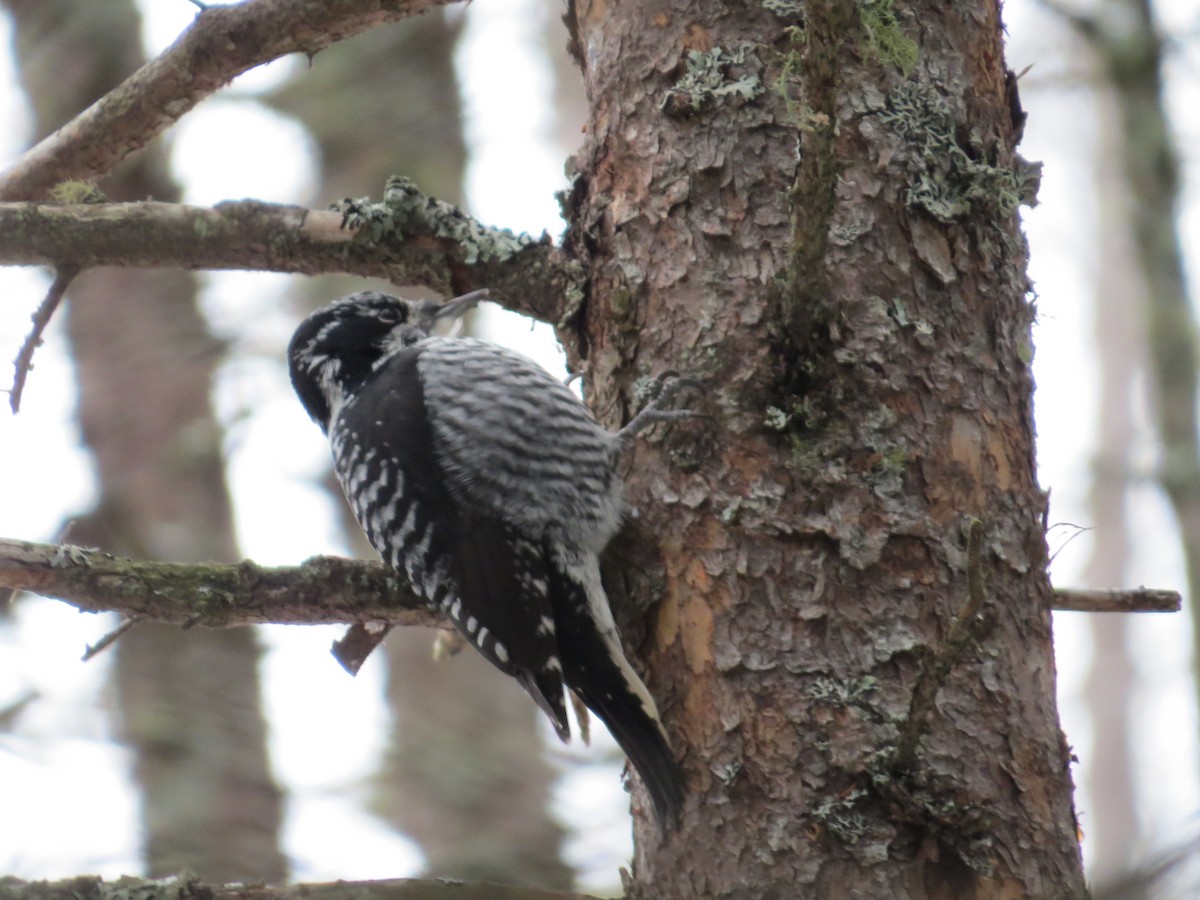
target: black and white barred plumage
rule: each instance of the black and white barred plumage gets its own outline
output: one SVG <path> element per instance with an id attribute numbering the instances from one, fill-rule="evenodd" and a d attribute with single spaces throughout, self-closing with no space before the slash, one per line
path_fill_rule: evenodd
<path id="1" fill-rule="evenodd" d="M 299 326 L 289 348 L 290 378 L 305 408 L 330 438 L 337 475 L 357 518 L 374 547 L 498 669 L 516 678 L 547 714 L 563 741 L 569 738 L 564 682 L 606 723 L 644 781 L 663 827 L 678 817 L 683 783 L 651 695 L 625 658 L 600 579 L 598 556 L 621 523 L 621 485 L 615 469 L 622 438 L 601 428 L 575 395 L 531 360 L 488 342 L 429 335 L 436 320 L 460 315 L 479 299 L 474 295 L 444 305 L 410 302 L 375 292 L 361 292 L 318 309 Z"/>

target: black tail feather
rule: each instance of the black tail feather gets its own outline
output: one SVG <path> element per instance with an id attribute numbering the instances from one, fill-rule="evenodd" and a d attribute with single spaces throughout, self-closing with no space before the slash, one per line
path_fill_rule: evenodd
<path id="1" fill-rule="evenodd" d="M 599 665 L 582 673 L 566 672 L 567 680 L 585 703 L 605 724 L 630 761 L 648 791 L 661 831 L 667 832 L 678 819 L 684 800 L 684 781 L 682 772 L 658 724 L 645 710 L 639 697 L 628 690 L 617 667 L 609 663 L 612 671 L 601 672 Z"/>
<path id="2" fill-rule="evenodd" d="M 514 676 L 550 720 L 560 740 L 567 744 L 570 740 L 571 732 L 565 709 L 564 690 L 561 676 L 556 673 L 543 671 L 540 675 L 527 670 L 516 671 Z"/>
<path id="3" fill-rule="evenodd" d="M 586 588 L 573 579 L 554 572 L 551 590 L 555 600 L 556 634 L 565 682 L 605 724 L 626 755 L 648 791 L 660 828 L 665 833 L 678 819 L 684 800 L 684 778 L 659 721 L 650 695 L 618 647 L 612 647 L 602 634 L 590 606 Z"/>

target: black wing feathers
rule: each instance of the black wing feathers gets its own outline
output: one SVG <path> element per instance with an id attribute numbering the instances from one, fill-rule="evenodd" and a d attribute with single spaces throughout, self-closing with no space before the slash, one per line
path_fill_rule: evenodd
<path id="1" fill-rule="evenodd" d="M 461 633 L 496 667 L 517 679 L 549 717 L 563 740 L 569 737 L 563 681 L 605 722 L 646 786 L 663 830 L 676 820 L 683 803 L 683 775 L 658 724 L 631 687 L 594 621 L 586 587 L 555 563 L 554 551 L 541 536 L 523 535 L 490 511 L 467 506 L 447 489 L 448 475 L 437 454 L 417 364 L 419 348 L 398 352 L 365 384 L 338 420 L 355 434 L 358 445 L 374 448 L 398 471 L 399 495 L 384 524 L 373 523 L 371 513 L 358 510 L 361 521 L 376 548 L 390 564 L 409 573 L 415 589 L 449 616 Z"/>
<path id="2" fill-rule="evenodd" d="M 380 374 L 367 382 L 340 416 L 339 423 L 355 434 L 360 445 L 373 448 L 397 470 L 402 484 L 392 486 L 398 495 L 390 529 L 374 535 L 371 521 L 362 521 L 364 510 L 355 510 L 376 551 L 394 568 L 406 571 L 405 561 L 415 562 L 419 571 L 413 572 L 413 588 L 422 593 L 426 562 L 440 559 L 453 545 L 453 534 L 441 519 L 440 512 L 450 508 L 450 501 L 433 450 L 432 435 L 416 373 L 417 350 L 405 350 L 395 355 Z M 411 550 L 427 537 L 429 547 L 419 560 Z M 412 528 L 406 531 L 399 527 L 412 513 Z M 426 597 L 429 601 L 440 604 L 441 598 Z"/>
<path id="3" fill-rule="evenodd" d="M 491 516 L 460 511 L 451 573 L 465 609 L 488 633 L 481 640 L 465 610 L 459 626 L 498 668 L 516 678 L 551 719 L 560 738 L 566 741 L 570 736 L 558 650 L 552 625 L 553 621 L 545 562 L 535 545 L 521 539 L 510 527 Z"/>

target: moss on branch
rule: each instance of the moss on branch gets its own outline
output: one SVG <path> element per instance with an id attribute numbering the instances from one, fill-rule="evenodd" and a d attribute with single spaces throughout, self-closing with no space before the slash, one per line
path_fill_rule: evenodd
<path id="1" fill-rule="evenodd" d="M 126 616 L 162 623 L 216 627 L 265 623 L 323 624 L 367 621 L 411 625 L 444 625 L 395 573 L 380 563 L 317 556 L 296 567 L 264 567 L 247 560 L 235 565 L 212 563 L 187 564 L 133 560 L 75 546 L 43 544 L 0 539 L 0 586 L 59 599 L 85 612 L 118 612 Z"/>

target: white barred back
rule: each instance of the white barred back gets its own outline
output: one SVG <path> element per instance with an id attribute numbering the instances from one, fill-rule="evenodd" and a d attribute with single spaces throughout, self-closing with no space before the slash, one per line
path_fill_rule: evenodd
<path id="1" fill-rule="evenodd" d="M 536 363 L 507 349 L 477 340 L 434 338 L 419 343 L 418 371 L 433 432 L 435 451 L 449 478 L 449 490 L 459 501 L 534 533 L 550 535 L 597 553 L 620 525 L 620 482 L 615 473 L 617 438 L 600 427 L 580 400 Z"/>

